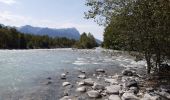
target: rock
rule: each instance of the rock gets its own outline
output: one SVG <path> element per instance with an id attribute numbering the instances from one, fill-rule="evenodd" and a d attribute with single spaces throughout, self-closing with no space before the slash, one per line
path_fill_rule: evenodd
<path id="1" fill-rule="evenodd" d="M 92 90 L 90 91 L 87 92 L 87 93 L 89 97 L 94 98 L 99 98 L 100 97 L 100 93 L 98 91 Z"/>
<path id="2" fill-rule="evenodd" d="M 102 97 L 103 96 L 107 96 L 107 94 L 104 90 L 103 92 L 101 92 Z"/>
<path id="3" fill-rule="evenodd" d="M 160 92 L 156 92 L 156 93 L 165 98 L 169 100 L 170 100 L 170 94 L 168 92 L 162 91 Z"/>
<path id="4" fill-rule="evenodd" d="M 91 87 L 95 90 L 104 90 L 105 88 L 102 84 L 94 83 L 93 87 Z"/>
<path id="5" fill-rule="evenodd" d="M 94 82 L 91 78 L 87 78 L 89 79 L 85 79 L 84 82 L 85 85 L 93 86 Z"/>
<path id="6" fill-rule="evenodd" d="M 105 78 L 105 82 L 107 82 L 113 84 L 118 84 L 118 83 L 117 79 Z"/>
<path id="7" fill-rule="evenodd" d="M 78 76 L 78 78 L 85 79 L 86 77 L 86 75 L 84 74 L 82 74 Z"/>
<path id="8" fill-rule="evenodd" d="M 46 79 L 50 80 L 53 78 L 49 77 Z"/>
<path id="9" fill-rule="evenodd" d="M 130 87 L 130 91 L 131 91 L 136 94 L 137 94 L 139 90 L 138 89 L 137 87 Z"/>
<path id="10" fill-rule="evenodd" d="M 124 100 L 141 100 L 135 95 L 133 94 L 135 93 L 130 93 L 126 92 L 122 95 L 121 99 Z"/>
<path id="11" fill-rule="evenodd" d="M 62 73 L 60 77 L 62 79 L 66 79 L 66 74 L 64 73 Z"/>
<path id="12" fill-rule="evenodd" d="M 121 86 L 117 85 L 110 85 L 112 86 L 107 86 L 106 88 L 106 92 L 110 94 L 119 94 L 120 89 L 121 91 Z"/>
<path id="13" fill-rule="evenodd" d="M 79 70 L 80 72 L 85 74 L 86 72 L 82 70 Z"/>
<path id="14" fill-rule="evenodd" d="M 58 99 L 61 100 L 72 100 L 71 97 L 67 96 L 62 97 L 64 98 Z"/>
<path id="15" fill-rule="evenodd" d="M 44 84 L 48 85 L 52 84 L 52 81 L 48 81 Z"/>
<path id="16" fill-rule="evenodd" d="M 78 92 L 86 92 L 86 87 L 84 85 L 83 87 L 79 87 L 75 90 Z"/>
<path id="17" fill-rule="evenodd" d="M 145 93 L 143 98 L 140 100 L 161 100 L 160 97 L 161 96 L 156 95 L 152 95 L 148 93 Z"/>
<path id="18" fill-rule="evenodd" d="M 68 91 L 64 91 L 63 96 L 68 96 L 68 94 L 69 96 Z"/>
<path id="19" fill-rule="evenodd" d="M 119 96 L 117 95 L 110 95 L 109 98 L 109 100 L 121 100 Z"/>
<path id="20" fill-rule="evenodd" d="M 97 74 L 93 74 L 94 78 L 96 75 Z"/>
<path id="21" fill-rule="evenodd" d="M 86 85 L 85 84 L 85 82 L 83 81 L 79 82 L 78 81 L 78 86 Z"/>
<path id="22" fill-rule="evenodd" d="M 125 85 L 127 86 L 125 87 L 138 87 L 138 84 L 136 80 L 132 79 L 128 81 L 127 81 Z"/>
<path id="23" fill-rule="evenodd" d="M 149 92 L 154 92 L 154 90 L 151 86 L 150 88 L 146 88 L 146 91 Z"/>
<path id="24" fill-rule="evenodd" d="M 72 85 L 68 82 L 63 82 L 63 84 L 62 84 L 64 87 L 70 85 Z"/>
<path id="25" fill-rule="evenodd" d="M 133 76 L 133 71 L 130 70 L 130 69 L 126 69 L 122 71 L 122 74 L 126 76 Z"/>
<path id="26" fill-rule="evenodd" d="M 105 73 L 105 70 L 103 69 L 96 69 L 96 72 L 100 72 Z"/>

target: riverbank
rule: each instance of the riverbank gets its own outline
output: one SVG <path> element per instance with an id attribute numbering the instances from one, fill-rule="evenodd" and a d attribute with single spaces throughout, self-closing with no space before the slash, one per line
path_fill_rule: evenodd
<path id="1" fill-rule="evenodd" d="M 119 98 L 117 100 L 124 99 L 129 97 L 138 100 L 143 98 L 143 100 L 148 100 L 145 98 L 159 98 L 163 97 L 157 94 L 166 95 L 163 100 L 165 100 L 169 95 L 169 91 L 167 85 L 164 87 L 157 86 L 157 87 L 151 86 L 151 84 L 144 84 L 149 80 L 153 82 L 145 73 L 145 62 L 143 61 L 136 62 L 134 57 L 130 56 L 127 52 L 116 51 L 99 49 L 98 48 L 93 50 L 67 50 L 62 53 L 71 52 L 66 55 L 64 55 L 62 59 L 68 55 L 68 54 L 78 53 L 77 58 L 72 60 L 68 62 L 68 67 L 63 67 L 63 69 L 55 71 L 55 70 L 51 71 L 50 69 L 51 74 L 47 75 L 43 75 L 40 79 L 38 76 L 35 83 L 39 83 L 38 86 L 32 87 L 23 91 L 18 91 L 13 94 L 9 94 L 1 100 L 61 100 L 70 100 L 67 98 L 71 98 L 71 100 L 103 100 L 107 99 L 111 100 L 115 100 L 115 98 Z M 48 54 L 49 55 L 49 51 L 51 55 L 53 55 L 60 51 L 56 50 L 50 50 L 49 49 Z M 41 54 L 47 53 L 43 49 Z M 98 56 L 98 55 L 102 52 L 102 56 Z M 104 54 L 107 57 L 102 58 Z M 161 100 L 159 99 L 150 99 L 153 100 Z M 36 53 L 41 51 L 38 50 Z M 62 64 L 64 63 L 61 59 Z M 74 57 L 75 54 L 71 56 Z M 95 57 L 93 59 L 93 56 L 97 56 Z M 49 65 L 49 63 L 45 65 Z M 108 64 L 111 63 L 113 64 Z"/>

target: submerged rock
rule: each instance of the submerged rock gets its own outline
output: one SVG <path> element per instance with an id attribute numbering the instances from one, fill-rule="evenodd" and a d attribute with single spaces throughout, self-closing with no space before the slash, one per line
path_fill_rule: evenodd
<path id="1" fill-rule="evenodd" d="M 96 72 L 100 72 L 105 73 L 105 70 L 103 69 L 96 69 Z"/>
<path id="2" fill-rule="evenodd" d="M 64 87 L 70 85 L 72 85 L 68 82 L 63 82 L 63 84 L 62 84 Z"/>
<path id="3" fill-rule="evenodd" d="M 78 76 L 78 78 L 85 79 L 86 77 L 86 75 L 84 74 L 82 74 Z"/>
<path id="4" fill-rule="evenodd" d="M 79 82 L 77 82 L 78 86 L 86 85 L 85 84 L 85 82 L 83 81 Z"/>
<path id="5" fill-rule="evenodd" d="M 89 97 L 94 98 L 99 98 L 101 96 L 99 92 L 94 90 L 90 90 L 92 91 L 88 91 L 87 93 Z"/>
<path id="6" fill-rule="evenodd" d="M 48 81 L 44 84 L 48 85 L 52 84 L 52 81 L 50 80 Z"/>

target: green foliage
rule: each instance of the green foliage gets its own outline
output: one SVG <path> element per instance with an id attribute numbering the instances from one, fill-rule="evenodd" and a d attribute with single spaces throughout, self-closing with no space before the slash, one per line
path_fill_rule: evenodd
<path id="1" fill-rule="evenodd" d="M 74 47 L 76 48 L 83 49 L 90 49 L 98 46 L 97 45 L 97 44 L 95 39 L 92 34 L 89 33 L 88 35 L 85 33 L 84 32 L 81 36 L 79 41 L 77 42 L 76 43 Z"/>
<path id="2" fill-rule="evenodd" d="M 100 23 L 100 24 L 104 24 L 107 25 L 105 29 L 103 46 L 107 48 L 135 51 L 142 53 L 145 57 L 146 62 L 147 61 L 148 70 L 147 70 L 149 74 L 152 68 L 160 69 L 159 68 L 162 62 L 165 62 L 168 57 L 170 57 L 170 4 L 169 6 L 170 2 L 169 0 L 94 0 L 87 0 L 87 1 L 86 5 L 92 8 L 85 14 L 87 18 L 93 18 L 97 19 Z"/>
<path id="3" fill-rule="evenodd" d="M 1 25 L 0 26 L 0 49 L 33 49 L 38 48 L 36 49 L 41 48 L 65 48 L 72 47 L 75 43 L 77 41 L 65 38 L 61 38 L 55 37 L 57 38 L 52 38 L 48 36 L 43 36 L 35 35 L 25 34 L 18 32 L 15 28 L 5 27 Z"/>

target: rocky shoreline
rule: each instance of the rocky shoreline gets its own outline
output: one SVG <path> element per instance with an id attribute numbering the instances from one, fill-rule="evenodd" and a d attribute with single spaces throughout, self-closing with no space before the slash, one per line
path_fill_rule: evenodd
<path id="1" fill-rule="evenodd" d="M 61 75 L 61 77 L 60 77 L 63 82 L 60 86 L 63 88 L 63 92 L 62 90 L 63 95 L 62 96 L 59 100 L 169 100 L 170 98 L 170 89 L 164 88 L 159 88 L 145 87 L 146 75 L 143 73 L 145 72 L 140 70 L 142 69 L 133 69 L 127 68 L 129 69 L 124 69 L 121 74 L 110 75 L 105 69 L 97 69 L 94 71 L 92 76 L 87 75 L 90 73 L 82 70 L 77 70 L 79 71 L 79 75 L 77 76 L 78 80 L 75 81 L 77 82 L 72 83 L 67 80 L 67 76 L 69 75 L 69 72 L 63 73 Z"/>

